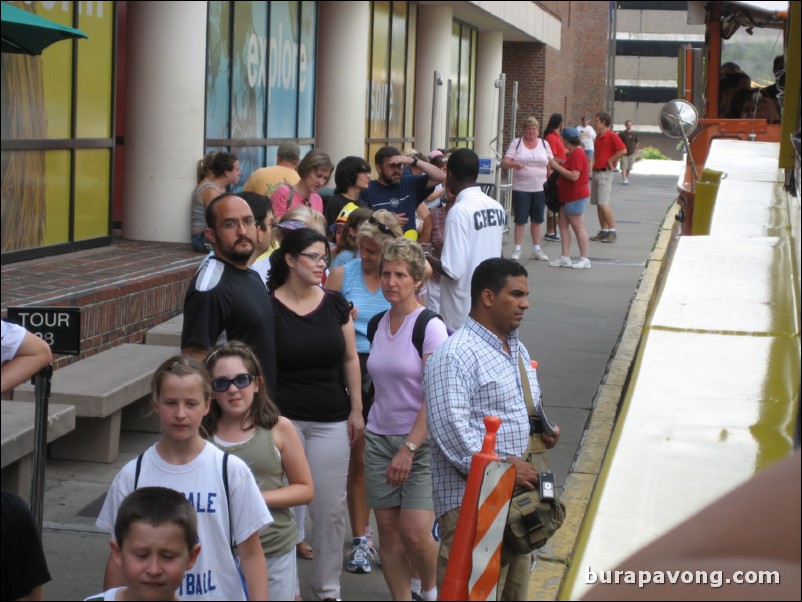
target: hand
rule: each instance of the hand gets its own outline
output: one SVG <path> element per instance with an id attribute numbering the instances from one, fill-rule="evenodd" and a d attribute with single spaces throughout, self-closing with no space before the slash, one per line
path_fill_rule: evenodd
<path id="1" fill-rule="evenodd" d="M 402 214 L 396 214 L 396 216 L 399 222 L 402 227 L 406 225 L 407 224 L 409 220 L 407 216 Z"/>
<path id="2" fill-rule="evenodd" d="M 515 170 L 519 170 L 524 168 L 524 164 L 520 162 L 515 162 L 513 163 L 513 167 Z"/>
<path id="3" fill-rule="evenodd" d="M 365 427 L 361 409 L 357 410 L 352 410 L 348 418 L 347 425 L 349 441 L 351 446 L 355 445 L 364 434 L 364 429 Z"/>
<path id="4" fill-rule="evenodd" d="M 400 486 L 406 481 L 411 471 L 412 461 L 415 453 L 403 446 L 393 458 L 385 473 L 386 483 L 391 486 Z"/>
<path id="5" fill-rule="evenodd" d="M 353 305 L 350 310 L 351 317 L 353 321 L 355 321 L 359 313 L 359 308 L 355 305 Z"/>
<path id="6" fill-rule="evenodd" d="M 515 486 L 520 487 L 528 491 L 532 491 L 539 483 L 539 473 L 532 465 L 517 457 L 511 456 L 506 460 L 515 466 L 516 470 Z"/>
<path id="7" fill-rule="evenodd" d="M 553 448 L 557 443 L 559 439 L 561 431 L 560 427 L 557 425 L 555 425 L 553 434 L 550 435 L 543 433 L 542 436 L 543 441 L 546 448 L 549 449 Z"/>

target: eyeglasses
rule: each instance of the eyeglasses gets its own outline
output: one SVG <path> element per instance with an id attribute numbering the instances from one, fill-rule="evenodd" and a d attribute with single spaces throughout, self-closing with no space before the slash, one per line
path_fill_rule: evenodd
<path id="1" fill-rule="evenodd" d="M 255 227 L 256 223 L 255 219 L 251 216 L 245 218 L 241 221 L 233 219 L 226 219 L 221 223 L 220 227 L 225 230 L 232 230 L 237 229 L 240 225 L 244 225 L 246 229 L 247 228 Z"/>
<path id="2" fill-rule="evenodd" d="M 393 236 L 393 232 L 391 227 L 378 221 L 375 217 L 371 216 L 368 220 L 370 224 L 375 226 L 383 233 L 389 236 Z"/>
<path id="3" fill-rule="evenodd" d="M 212 389 L 216 392 L 224 392 L 228 390 L 232 383 L 239 389 L 247 388 L 255 379 L 256 377 L 250 374 L 245 373 L 237 375 L 233 379 L 223 378 L 212 379 Z"/>
<path id="4" fill-rule="evenodd" d="M 307 257 L 312 263 L 316 264 L 322 261 L 324 265 L 328 265 L 330 259 L 325 255 L 323 255 L 316 253 L 301 252 L 296 255 Z"/>

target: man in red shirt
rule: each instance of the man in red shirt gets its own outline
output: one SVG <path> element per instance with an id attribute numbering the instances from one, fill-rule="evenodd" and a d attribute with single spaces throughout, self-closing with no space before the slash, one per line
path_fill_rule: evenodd
<path id="1" fill-rule="evenodd" d="M 594 143 L 593 172 L 593 178 L 591 184 L 591 204 L 596 205 L 601 230 L 589 240 L 611 243 L 617 240 L 614 215 L 609 205 L 613 179 L 613 171 L 619 159 L 626 154 L 626 146 L 618 135 L 609 129 L 612 122 L 611 116 L 606 112 L 598 112 L 595 117 L 594 126 L 598 133 Z"/>

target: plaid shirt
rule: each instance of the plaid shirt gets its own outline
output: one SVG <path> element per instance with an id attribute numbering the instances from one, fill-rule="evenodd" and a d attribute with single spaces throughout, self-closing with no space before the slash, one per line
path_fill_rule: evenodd
<path id="1" fill-rule="evenodd" d="M 483 418 L 489 415 L 500 416 L 502 423 L 497 435 L 496 454 L 503 460 L 510 456 L 522 456 L 527 448 L 529 435 L 529 423 L 518 365 L 518 353 L 522 355 L 532 390 L 532 396 L 537 406 L 540 402 L 540 390 L 535 370 L 531 367 L 528 352 L 519 340 L 517 330 L 508 336 L 508 343 L 511 354 L 505 352 L 498 337 L 469 316 L 464 325 L 430 357 L 425 367 L 423 384 L 427 408 L 427 423 L 433 443 L 431 458 L 435 512 L 438 517 L 461 504 L 473 454 L 480 451 L 485 433 Z"/>

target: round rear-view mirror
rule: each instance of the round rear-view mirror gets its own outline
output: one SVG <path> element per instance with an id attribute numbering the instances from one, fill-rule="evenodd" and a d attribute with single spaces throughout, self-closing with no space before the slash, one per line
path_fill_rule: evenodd
<path id="1" fill-rule="evenodd" d="M 666 135 L 673 138 L 686 138 L 691 135 L 698 125 L 698 113 L 695 107 L 688 101 L 681 99 L 675 99 L 664 104 L 659 113 L 659 126 L 662 132 Z"/>

